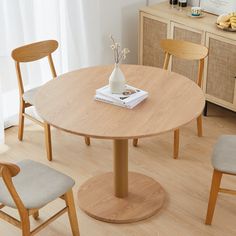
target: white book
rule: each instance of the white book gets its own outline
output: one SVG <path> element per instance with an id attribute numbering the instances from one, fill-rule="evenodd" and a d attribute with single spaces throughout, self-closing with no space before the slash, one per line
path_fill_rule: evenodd
<path id="1" fill-rule="evenodd" d="M 99 94 L 97 94 L 94 96 L 95 100 L 111 104 L 123 107 L 130 109 L 134 108 L 136 106 L 148 97 L 148 95 L 145 96 L 147 97 L 142 97 L 128 104 L 123 104 L 119 102 L 118 102 L 115 100 Z"/>
<path id="2" fill-rule="evenodd" d="M 103 87 L 96 90 L 96 95 L 100 95 L 114 100 L 118 103 L 127 105 L 133 104 L 131 103 L 135 101 L 144 98 L 144 99 L 148 96 L 148 92 L 142 90 L 131 86 L 130 85 L 126 85 L 126 91 L 121 94 L 112 94 L 110 90 L 109 85 L 107 85 Z"/>

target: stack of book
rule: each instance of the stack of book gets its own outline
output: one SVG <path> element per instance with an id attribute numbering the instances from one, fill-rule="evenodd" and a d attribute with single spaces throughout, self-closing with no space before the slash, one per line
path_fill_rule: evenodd
<path id="1" fill-rule="evenodd" d="M 126 85 L 126 87 L 125 91 L 121 94 L 112 94 L 110 91 L 109 85 L 107 85 L 103 87 L 96 90 L 95 100 L 100 101 L 127 108 L 131 109 L 140 103 L 148 97 L 148 92 L 142 90 L 128 85 Z"/>

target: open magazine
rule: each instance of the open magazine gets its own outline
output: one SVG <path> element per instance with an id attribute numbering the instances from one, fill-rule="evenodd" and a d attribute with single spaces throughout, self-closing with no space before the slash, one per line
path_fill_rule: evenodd
<path id="1" fill-rule="evenodd" d="M 112 94 L 110 91 L 109 85 L 107 85 L 103 87 L 96 90 L 95 100 L 96 100 L 112 104 L 124 107 L 131 109 L 137 105 L 141 102 L 148 97 L 148 92 L 142 90 L 128 85 L 126 85 L 126 87 L 125 91 L 121 94 Z"/>

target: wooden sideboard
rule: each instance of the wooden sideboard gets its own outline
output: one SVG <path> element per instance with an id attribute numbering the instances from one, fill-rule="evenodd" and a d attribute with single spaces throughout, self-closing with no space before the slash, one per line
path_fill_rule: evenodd
<path id="1" fill-rule="evenodd" d="M 186 15 L 190 12 L 190 8 L 187 8 L 182 11 L 178 11 L 177 9 L 172 9 L 167 2 L 166 2 L 140 9 L 139 45 L 139 63 L 145 65 L 160 67 L 162 67 L 164 62 L 164 53 L 161 49 L 159 43 L 161 39 L 169 38 L 185 40 L 204 45 L 209 48 L 209 55 L 205 62 L 203 89 L 206 97 L 206 100 L 234 111 L 236 111 L 236 85 L 235 81 L 236 77 L 236 32 L 228 32 L 221 30 L 216 27 L 216 22 L 217 16 L 205 13 L 205 16 L 201 18 L 193 18 Z M 197 76 L 197 70 L 198 66 L 197 62 L 185 61 L 173 57 L 170 68 L 173 71 L 184 75 L 193 80 L 195 80 Z"/>

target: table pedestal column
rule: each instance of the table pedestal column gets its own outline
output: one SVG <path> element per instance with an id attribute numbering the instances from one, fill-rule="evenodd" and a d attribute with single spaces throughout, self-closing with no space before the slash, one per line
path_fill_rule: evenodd
<path id="1" fill-rule="evenodd" d="M 114 145 L 113 149 L 114 153 L 114 184 L 115 196 L 119 198 L 123 198 L 128 196 L 128 140 L 114 140 Z"/>
<path id="2" fill-rule="evenodd" d="M 153 179 L 145 175 L 133 172 L 128 172 L 128 140 L 114 140 L 113 148 L 114 164 L 114 173 L 110 172 L 97 176 L 93 177 L 88 180 L 79 188 L 78 197 L 79 206 L 84 212 L 98 220 L 115 223 L 129 223 L 134 222 L 148 218 L 157 213 L 164 203 L 165 195 L 164 191 L 160 184 Z"/>

